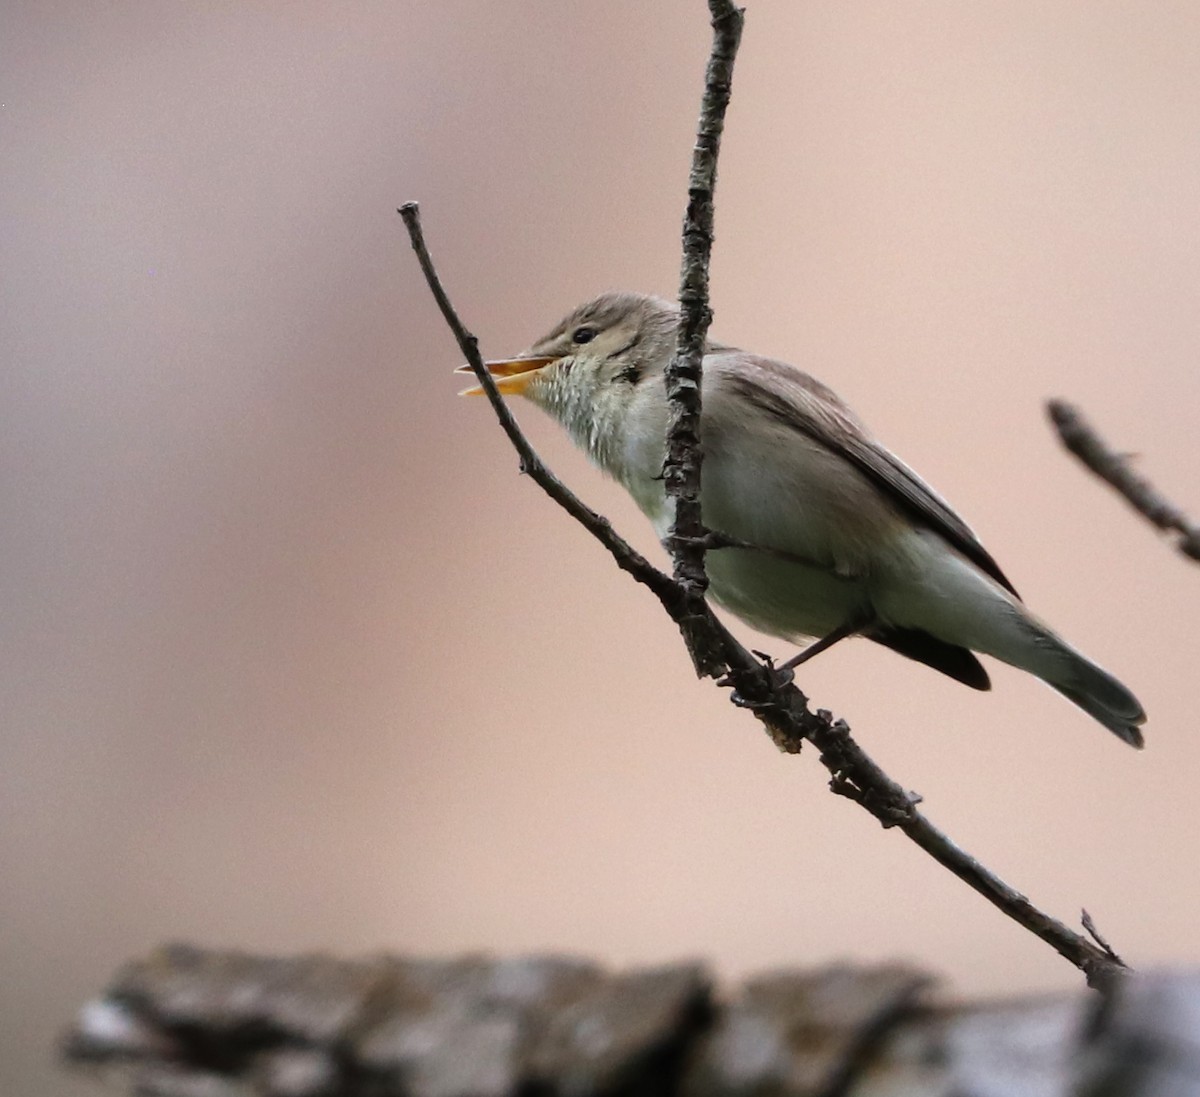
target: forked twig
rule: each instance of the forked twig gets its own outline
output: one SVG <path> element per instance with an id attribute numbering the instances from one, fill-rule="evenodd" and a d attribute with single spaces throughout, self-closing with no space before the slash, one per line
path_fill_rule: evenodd
<path id="1" fill-rule="evenodd" d="M 851 737 L 848 726 L 824 710 L 812 711 L 807 698 L 790 680 L 756 658 L 727 631 L 704 600 L 703 554 L 715 536 L 704 529 L 699 513 L 699 370 L 708 322 L 708 265 L 712 234 L 712 195 L 720 131 L 743 14 L 726 0 L 709 0 L 714 33 L 685 223 L 681 330 L 668 386 L 673 408 L 671 439 L 676 449 L 668 454 L 668 484 L 677 508 L 670 540 L 676 571 L 674 579 L 653 566 L 550 472 L 528 443 L 483 364 L 475 337 L 463 326 L 440 282 L 424 240 L 416 202 L 399 208 L 425 277 L 447 323 L 520 458 L 522 470 L 608 549 L 619 566 L 650 589 L 680 628 L 698 670 L 733 688 L 732 700 L 758 717 L 781 750 L 796 754 L 805 738 L 818 749 L 833 791 L 855 801 L 887 828 L 897 827 L 929 855 L 1084 972 L 1091 987 L 1107 986 L 1127 970 L 1116 955 L 1047 915 L 948 838 L 916 808 L 921 799 L 892 780 Z"/>
<path id="2" fill-rule="evenodd" d="M 1081 913 L 1081 924 L 1090 937 L 1095 941 L 1098 946 L 1117 963 L 1123 966 L 1124 962 L 1097 928 L 1091 914 L 1084 908 Z"/>

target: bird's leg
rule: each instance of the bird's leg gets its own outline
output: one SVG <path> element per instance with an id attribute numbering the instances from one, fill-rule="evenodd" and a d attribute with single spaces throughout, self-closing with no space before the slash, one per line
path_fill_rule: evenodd
<path id="1" fill-rule="evenodd" d="M 839 626 L 822 638 L 815 641 L 775 669 L 782 672 L 789 671 L 831 647 L 841 640 L 860 632 L 868 622 L 860 618 L 852 618 L 845 623 Z"/>

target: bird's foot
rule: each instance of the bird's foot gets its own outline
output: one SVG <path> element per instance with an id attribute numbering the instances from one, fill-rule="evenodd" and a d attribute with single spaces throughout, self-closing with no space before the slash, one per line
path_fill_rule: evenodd
<path id="1" fill-rule="evenodd" d="M 773 657 L 767 653 L 752 648 L 752 654 L 761 660 L 766 671 L 775 685 L 782 686 L 790 685 L 794 680 L 794 674 L 790 664 L 777 665 Z"/>

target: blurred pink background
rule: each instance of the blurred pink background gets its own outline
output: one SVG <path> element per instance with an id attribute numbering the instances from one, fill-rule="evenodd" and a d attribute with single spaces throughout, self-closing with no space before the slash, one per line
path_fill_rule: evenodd
<path id="1" fill-rule="evenodd" d="M 458 354 L 422 283 L 394 207 L 418 198 L 444 279 L 487 354 L 517 351 L 577 301 L 610 287 L 673 293 L 687 165 L 709 34 L 702 0 L 593 3 L 57 3 L 12 1 L 0 19 L 0 346 L 4 734 L 0 742 L 0 1090 L 25 1097 L 94 1091 L 52 1067 L 55 1032 L 123 959 L 169 938 L 270 951 L 580 950 L 619 965 L 705 955 L 729 978 L 770 965 L 903 957 L 938 971 L 956 993 L 1004 993 L 1077 987 L 1077 973 L 904 841 L 828 791 L 816 757 L 786 758 L 713 686 L 693 681 L 678 635 L 654 604 L 525 479 L 483 403 L 456 400 Z M 1036 611 L 1135 688 L 1151 715 L 1140 757 L 1032 679 L 993 664 L 994 692 L 981 696 L 869 644 L 845 644 L 802 670 L 800 686 L 839 715 L 948 832 L 1047 910 L 1073 921 L 1082 905 L 1135 966 L 1198 960 L 1196 641 L 1200 575 L 1060 452 L 1042 416 L 1045 397 L 1070 396 L 1171 496 L 1200 512 L 1200 10 L 1194 2 L 766 0 L 751 4 L 722 163 L 713 287 L 717 336 L 801 363 L 840 390 L 885 440 L 963 510 Z M 555 469 L 657 557 L 645 520 L 530 407 L 520 416 Z"/>

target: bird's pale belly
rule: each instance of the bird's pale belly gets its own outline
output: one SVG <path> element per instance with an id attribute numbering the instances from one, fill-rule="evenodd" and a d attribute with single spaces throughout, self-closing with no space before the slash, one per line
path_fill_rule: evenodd
<path id="1" fill-rule="evenodd" d="M 710 582 L 710 595 L 714 601 L 759 631 L 796 642 L 813 637 L 823 637 L 850 621 L 869 617 L 871 602 L 866 578 L 841 578 L 829 570 L 808 566 L 759 551 L 736 549 L 719 549 L 706 553 L 706 568 Z"/>

